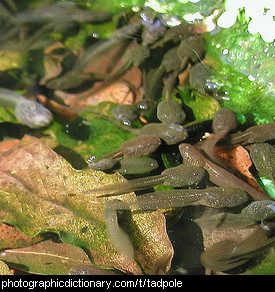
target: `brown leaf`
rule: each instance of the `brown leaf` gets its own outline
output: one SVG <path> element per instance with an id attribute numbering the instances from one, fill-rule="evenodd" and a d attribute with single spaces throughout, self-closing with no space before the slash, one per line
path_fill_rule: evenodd
<path id="1" fill-rule="evenodd" d="M 7 248 L 16 248 L 28 246 L 43 240 L 43 237 L 39 235 L 33 238 L 31 238 L 22 233 L 17 227 L 8 225 L 4 223 L 0 223 L 0 249 Z"/>
<path id="2" fill-rule="evenodd" d="M 3 152 L 10 150 L 14 145 L 21 141 L 18 139 L 7 139 L 9 140 L 5 140 L 1 142 L 0 143 L 0 153 Z"/>
<path id="3" fill-rule="evenodd" d="M 11 150 L 0 155 L 0 218 L 19 227 L 25 234 L 31 237 L 46 231 L 58 232 L 64 242 L 85 248 L 92 258 L 95 264 L 112 267 L 133 274 L 141 274 L 140 263 L 146 273 L 151 273 L 159 259 L 168 255 L 165 270 L 169 269 L 173 250 L 166 233 L 163 214 L 156 212 L 142 212 L 138 214 L 131 214 L 132 219 L 127 221 L 126 228 L 134 244 L 136 255 L 144 254 L 139 264 L 117 249 L 108 236 L 106 219 L 104 213 L 104 206 L 107 199 L 85 194 L 89 190 L 93 188 L 122 181 L 122 177 L 117 174 L 107 174 L 98 171 L 88 170 L 78 171 L 72 168 L 70 164 L 46 146 L 38 139 L 27 136 Z M 135 200 L 133 192 L 119 197 L 122 201 Z M 148 249 L 151 244 L 152 249 Z"/>
<path id="4" fill-rule="evenodd" d="M 257 183 L 252 175 L 249 170 L 252 164 L 249 153 L 248 152 L 243 146 L 236 146 L 238 147 L 231 148 L 221 149 L 223 148 L 218 148 L 218 150 L 217 155 L 218 155 L 223 158 L 229 167 L 237 172 L 236 174 L 241 178 L 248 182 L 251 186 L 255 187 L 258 191 L 262 191 L 261 187 Z"/>
<path id="5" fill-rule="evenodd" d="M 28 267 L 28 272 L 31 273 L 49 275 L 68 275 L 71 268 L 76 265 L 85 264 L 91 264 L 90 260 L 83 250 L 77 247 L 64 243 L 57 243 L 50 240 L 47 240 L 28 247 L 22 248 L 4 249 L 0 254 L 0 259 L 9 263 L 11 267 L 22 270 L 22 267 Z"/>
<path id="6" fill-rule="evenodd" d="M 63 99 L 66 105 L 78 108 L 80 107 L 92 105 L 94 106 L 101 102 L 106 101 L 122 104 L 132 104 L 142 98 L 143 92 L 141 88 L 142 84 L 142 73 L 140 69 L 136 67 L 132 67 L 114 83 L 99 91 L 90 96 L 89 94 L 83 99 L 77 100 L 79 96 L 85 95 L 92 88 L 80 93 L 72 94 L 58 90 L 55 91 L 55 95 Z M 110 74 L 110 76 L 119 70 L 123 65 L 123 59 L 122 57 L 126 49 L 138 45 L 134 42 L 129 46 L 120 46 L 112 49 L 99 58 L 91 64 L 88 64 L 83 70 L 84 73 L 103 73 Z M 100 86 L 105 81 L 98 81 L 91 86 L 95 89 Z M 132 92 L 132 87 L 136 89 Z"/>
<path id="7" fill-rule="evenodd" d="M 62 105 L 55 101 L 47 98 L 46 96 L 39 94 L 41 95 L 37 95 L 38 100 L 45 106 L 51 110 L 52 111 L 64 117 L 69 121 L 73 121 L 77 118 L 78 114 L 77 112 L 70 108 Z"/>

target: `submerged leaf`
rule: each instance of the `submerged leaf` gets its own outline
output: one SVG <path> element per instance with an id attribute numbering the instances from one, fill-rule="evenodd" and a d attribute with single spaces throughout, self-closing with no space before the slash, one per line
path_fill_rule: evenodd
<path id="1" fill-rule="evenodd" d="M 22 248 L 16 248 L 3 250 L 0 255 L 0 259 L 6 262 L 10 263 L 11 267 L 21 270 L 27 269 L 29 273 L 41 274 L 50 275 L 68 275 L 71 268 L 76 265 L 83 264 L 90 264 L 90 260 L 83 250 L 65 243 L 56 243 L 50 240 L 45 241 L 28 247 Z"/>
<path id="2" fill-rule="evenodd" d="M 31 238 L 22 233 L 17 227 L 8 225 L 4 223 L 0 223 L 0 248 L 1 250 L 5 248 L 18 248 L 28 246 L 43 240 L 43 236 L 38 235 L 37 237 Z"/>
<path id="3" fill-rule="evenodd" d="M 12 275 L 12 272 L 10 271 L 8 266 L 2 261 L 0 261 L 0 275 Z"/>
<path id="4" fill-rule="evenodd" d="M 122 181 L 122 177 L 117 174 L 107 174 L 89 169 L 78 171 L 72 168 L 70 164 L 35 138 L 26 136 L 10 150 L 1 154 L 0 159 L 0 216 L 1 220 L 19 227 L 26 235 L 32 237 L 40 233 L 50 231 L 58 233 L 62 241 L 82 248 L 86 251 L 93 263 L 118 269 L 128 273 L 141 274 L 140 264 L 146 273 L 150 273 L 154 267 L 154 262 L 163 256 L 168 254 L 170 259 L 173 253 L 170 241 L 167 236 L 163 222 L 163 214 L 158 212 L 135 214 L 138 218 L 134 224 L 127 222 L 124 227 L 131 230 L 131 239 L 135 247 L 138 246 L 138 251 L 134 250 L 136 254 L 143 253 L 144 257 L 139 264 L 134 260 L 119 252 L 109 238 L 107 230 L 107 223 L 103 212 L 106 199 L 84 194 L 88 190 L 108 184 Z M 120 197 L 123 201 L 135 200 L 135 195 L 131 193 Z M 149 243 L 155 247 L 147 251 Z M 152 232 L 151 227 L 152 221 L 156 227 Z M 150 239 L 142 236 L 152 233 Z M 134 231 L 143 229 L 143 234 Z M 165 269 L 169 269 L 170 260 Z"/>
<path id="5" fill-rule="evenodd" d="M 260 191 L 262 191 L 262 190 L 259 185 L 255 180 L 249 170 L 252 165 L 252 161 L 251 160 L 248 152 L 244 147 L 239 145 L 238 147 L 226 149 L 219 148 L 216 154 L 223 158 L 229 167 L 237 172 L 237 176 L 238 175 L 242 177 L 252 186 Z"/>

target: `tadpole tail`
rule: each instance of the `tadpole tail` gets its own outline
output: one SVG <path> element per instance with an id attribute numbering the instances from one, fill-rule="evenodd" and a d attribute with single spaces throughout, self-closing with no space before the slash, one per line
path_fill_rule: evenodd
<path id="1" fill-rule="evenodd" d="M 165 180 L 166 176 L 161 175 L 157 175 L 155 176 L 147 177 L 130 180 L 124 182 L 113 184 L 111 184 L 101 188 L 99 188 L 89 191 L 85 192 L 88 194 L 93 194 L 93 195 L 97 194 L 100 195 L 96 197 L 100 197 L 117 196 L 119 195 L 128 193 L 149 188 L 155 185 L 160 184 Z"/>
<path id="2" fill-rule="evenodd" d="M 110 239 L 112 243 L 116 248 L 117 250 L 123 254 L 129 259 L 133 260 L 134 258 L 134 250 L 133 245 L 128 234 L 119 226 L 118 221 L 117 211 L 116 207 L 117 205 L 124 206 L 123 208 L 128 209 L 128 207 L 124 202 L 116 200 L 110 200 L 105 203 L 104 213 L 105 217 L 108 236 Z"/>
<path id="3" fill-rule="evenodd" d="M 248 132 L 242 132 L 244 133 L 239 133 L 230 135 L 228 141 L 231 143 L 229 144 L 237 145 L 235 144 L 240 144 L 244 143 L 247 138 L 249 137 L 250 133 Z"/>
<path id="4" fill-rule="evenodd" d="M 202 196 L 200 193 L 193 192 L 191 195 L 188 189 L 178 190 L 161 191 L 148 193 L 138 196 L 137 195 L 137 200 L 138 210 L 149 211 L 160 209 L 167 209 L 172 208 L 183 207 L 189 205 L 196 205 L 201 200 Z"/>

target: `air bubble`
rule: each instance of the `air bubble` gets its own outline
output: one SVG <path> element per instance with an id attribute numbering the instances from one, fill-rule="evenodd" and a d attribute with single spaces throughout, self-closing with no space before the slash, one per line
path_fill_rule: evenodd
<path id="1" fill-rule="evenodd" d="M 251 75 L 249 75 L 248 78 L 250 81 L 255 81 L 257 79 Z"/>
<path id="2" fill-rule="evenodd" d="M 224 49 L 222 52 L 223 55 L 227 55 L 229 52 L 229 50 L 228 49 Z"/>

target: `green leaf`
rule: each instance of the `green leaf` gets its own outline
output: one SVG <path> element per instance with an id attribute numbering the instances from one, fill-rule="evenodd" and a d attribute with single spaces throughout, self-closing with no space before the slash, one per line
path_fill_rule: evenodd
<path id="1" fill-rule="evenodd" d="M 24 64 L 24 59 L 20 51 L 12 50 L 0 50 L 0 71 L 6 71 L 12 69 L 16 69 L 21 68 Z"/>
<path id="2" fill-rule="evenodd" d="M 28 236 L 32 237 L 38 234 L 49 231 L 58 233 L 62 241 L 79 247 L 86 251 L 93 263 L 100 266 L 108 266 L 128 273 L 141 274 L 140 264 L 146 272 L 150 272 L 154 267 L 154 262 L 164 255 L 168 255 L 167 268 L 172 255 L 172 247 L 165 230 L 165 220 L 163 214 L 156 212 L 133 214 L 134 218 L 128 221 L 125 228 L 139 232 L 131 232 L 130 236 L 135 250 L 135 255 L 138 259 L 140 254 L 144 254 L 140 263 L 117 250 L 116 245 L 110 241 L 107 229 L 107 224 L 104 214 L 104 206 L 107 198 L 98 198 L 85 192 L 96 187 L 101 187 L 107 184 L 123 181 L 119 174 L 107 174 L 89 169 L 78 171 L 72 168 L 70 164 L 46 146 L 38 139 L 27 136 L 9 151 L 3 153 L 0 157 L 0 220 L 15 225 Z M 135 195 L 131 193 L 120 197 L 123 201 L 135 200 Z M 150 224 L 153 220 L 156 227 L 153 233 Z M 155 247 L 147 250 L 150 245 Z"/>
<path id="3" fill-rule="evenodd" d="M 18 121 L 15 116 L 13 110 L 7 107 L 4 107 L 0 106 L 0 122 L 10 122 L 14 123 L 18 122 Z"/>

